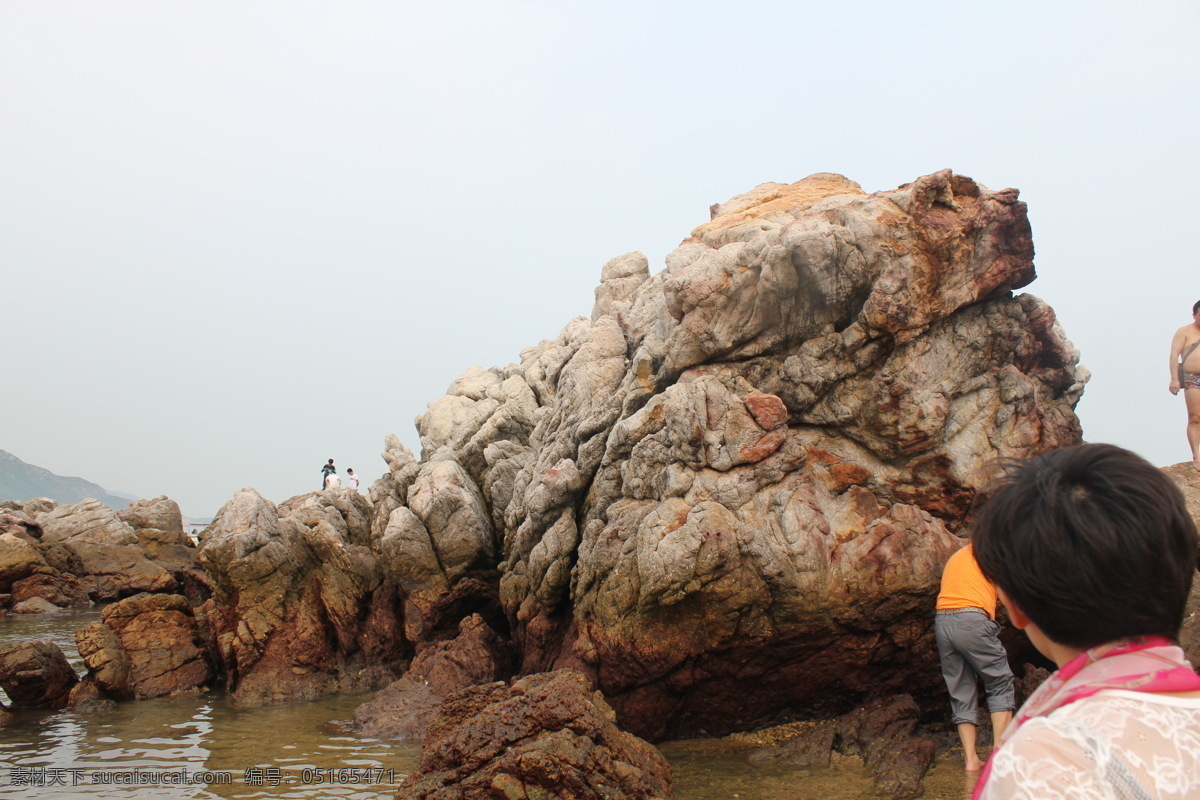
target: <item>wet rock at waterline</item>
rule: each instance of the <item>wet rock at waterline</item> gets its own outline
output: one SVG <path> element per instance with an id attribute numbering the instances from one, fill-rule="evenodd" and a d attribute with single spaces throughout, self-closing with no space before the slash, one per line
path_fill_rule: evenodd
<path id="1" fill-rule="evenodd" d="M 0 686 L 7 694 L 14 708 L 34 708 L 57 709 L 65 707 L 71 690 L 79 680 L 60 648 L 50 641 L 31 641 L 12 646 L 0 652 Z"/>
<path id="2" fill-rule="evenodd" d="M 39 596 L 36 596 L 14 602 L 10 610 L 12 614 L 40 614 L 57 612 L 62 610 L 59 606 Z"/>
<path id="3" fill-rule="evenodd" d="M 199 558 L 211 581 L 212 596 L 201 610 L 211 629 L 234 701 L 248 705 L 285 700 L 310 699 L 338 691 L 368 691 L 394 680 L 408 654 L 401 632 L 400 593 L 380 569 L 370 547 L 370 504 L 364 497 L 348 489 L 330 490 L 290 499 L 279 507 L 247 488 L 227 503 L 203 534 Z"/>
<path id="4" fill-rule="evenodd" d="M 92 678 L 84 678 L 71 690 L 67 706 L 72 711 L 83 714 L 90 714 L 110 711 L 116 709 L 116 702 L 107 695 Z"/>
<path id="5" fill-rule="evenodd" d="M 504 679 L 514 673 L 515 657 L 510 645 L 503 640 L 476 614 L 462 621 L 459 635 L 453 640 L 425 644 L 417 653 L 405 675 L 378 692 L 373 699 L 356 709 L 354 716 L 355 725 L 361 734 L 375 738 L 421 740 L 446 696 L 465 688 Z"/>
<path id="6" fill-rule="evenodd" d="M 121 600 L 106 607 L 101 614 L 101 621 L 84 626 L 76 632 L 76 643 L 89 673 L 89 680 L 107 697 L 113 699 L 142 699 L 182 693 L 208 685 L 214 677 L 212 658 L 200 635 L 192 608 L 186 599 L 178 595 L 144 594 Z"/>
<path id="7" fill-rule="evenodd" d="M 798 723 L 756 734 L 775 740 L 778 744 L 753 750 L 748 757 L 749 763 L 762 767 L 803 769 L 829 766 L 834 752 L 861 758 L 873 776 L 878 796 L 901 800 L 918 797 L 923 793 L 922 779 L 935 759 L 936 742 L 916 732 L 920 709 L 911 697 L 902 695 L 869 702 L 837 720 L 818 723 Z"/>
<path id="8" fill-rule="evenodd" d="M 503 798 L 570 797 L 579 800 L 644 800 L 673 798 L 670 767 L 655 747 L 615 727 L 613 711 L 580 673 L 563 669 L 553 673 L 526 676 L 512 685 L 493 683 L 464 690 L 447 698 L 426 740 L 418 770 L 406 779 L 396 797 L 406 800 L 462 800 L 485 797 Z"/>

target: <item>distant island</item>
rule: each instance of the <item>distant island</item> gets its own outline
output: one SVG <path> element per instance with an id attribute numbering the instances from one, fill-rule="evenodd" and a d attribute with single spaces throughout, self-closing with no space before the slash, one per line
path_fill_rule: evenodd
<path id="1" fill-rule="evenodd" d="M 44 468 L 27 463 L 7 451 L 0 450 L 0 500 L 13 500 L 24 502 L 36 497 L 49 497 L 61 505 L 77 503 L 87 498 L 95 499 L 115 510 L 127 508 L 135 496 L 109 492 L 99 485 L 78 477 L 65 477 L 57 475 Z"/>

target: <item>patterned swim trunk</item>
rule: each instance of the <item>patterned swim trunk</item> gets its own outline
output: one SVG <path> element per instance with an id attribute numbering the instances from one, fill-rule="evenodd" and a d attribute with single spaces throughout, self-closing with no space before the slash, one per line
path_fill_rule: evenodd
<path id="1" fill-rule="evenodd" d="M 1200 373 L 1183 372 L 1183 385 L 1185 389 L 1200 389 Z"/>

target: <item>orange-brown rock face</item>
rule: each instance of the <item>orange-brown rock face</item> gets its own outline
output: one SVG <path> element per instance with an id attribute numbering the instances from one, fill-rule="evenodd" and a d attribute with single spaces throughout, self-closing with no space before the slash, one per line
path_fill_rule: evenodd
<path id="1" fill-rule="evenodd" d="M 944 171 L 891 192 L 864 195 L 854 183 L 827 174 L 789 186 L 769 185 L 713 209 L 716 216 L 667 257 L 667 269 L 628 291 L 630 256 L 620 260 L 622 303 L 607 302 L 602 284 L 591 326 L 569 328 L 558 342 L 527 354 L 522 366 L 540 376 L 539 357 L 573 345 L 536 428 L 505 514 L 503 600 L 513 618 L 528 672 L 569 664 L 589 671 L 632 731 L 656 737 L 755 725 L 779 713 L 814 714 L 887 691 L 936 691 L 938 677 L 929 621 L 942 563 L 959 546 L 962 521 L 994 458 L 1026 456 L 1080 440 L 1074 408 L 1088 376 L 1046 304 L 1010 292 L 1034 279 L 1029 222 L 1014 190 L 995 192 Z M 565 484 L 555 478 L 565 464 L 576 478 Z"/>
<path id="2" fill-rule="evenodd" d="M 293 520 L 247 501 L 216 524 L 200 555 L 214 577 L 213 627 L 232 681 L 243 687 L 286 666 L 316 669 L 381 638 L 358 627 L 381 587 L 396 586 L 408 644 L 446 640 L 474 612 L 515 645 L 525 674 L 573 666 L 593 680 L 631 731 L 651 737 L 731 730 L 776 718 L 843 712 L 876 695 L 941 691 L 930 622 L 941 566 L 961 542 L 963 520 L 994 459 L 1031 455 L 1081 439 L 1074 408 L 1088 376 L 1048 307 L 1034 296 L 1012 294 L 1035 279 L 1027 211 L 1014 190 L 994 191 L 946 170 L 891 191 L 869 194 L 842 176 L 822 174 L 791 184 L 766 184 L 716 207 L 653 275 L 641 253 L 625 254 L 605 264 L 591 317 L 571 320 L 558 337 L 523 351 L 519 365 L 465 371 L 417 422 L 423 452 L 419 460 L 392 436 L 385 443 L 389 473 L 372 487 L 369 528 L 310 560 L 321 522 Z M 338 598 L 324 590 L 337 568 L 354 577 Z M 336 620 L 337 648 L 325 627 Z"/>
<path id="3" fill-rule="evenodd" d="M 144 699 L 186 692 L 207 685 L 214 677 L 210 656 L 202 641 L 191 606 L 183 596 L 145 594 L 127 598 L 104 608 L 100 621 L 89 624 L 75 632 L 80 654 L 88 668 L 90 678 L 105 696 L 114 699 Z"/>
<path id="4" fill-rule="evenodd" d="M 561 797 L 595 800 L 620 797 L 629 800 L 672 800 L 670 765 L 654 747 L 616 727 L 612 711 L 581 674 L 565 670 L 524 678 L 510 687 L 498 682 L 474 687 L 449 697 L 431 728 L 418 769 L 404 781 L 397 796 L 406 800 Z"/>
<path id="5" fill-rule="evenodd" d="M 215 640 L 217 654 L 235 701 L 245 705 L 318 697 L 335 691 L 368 691 L 392 680 L 404 654 L 396 588 L 384 580 L 369 547 L 369 503 L 353 490 L 340 489 L 296 497 L 277 507 L 252 490 L 243 490 L 224 506 L 203 534 L 199 557 L 212 582 L 212 596 L 201 609 Z"/>

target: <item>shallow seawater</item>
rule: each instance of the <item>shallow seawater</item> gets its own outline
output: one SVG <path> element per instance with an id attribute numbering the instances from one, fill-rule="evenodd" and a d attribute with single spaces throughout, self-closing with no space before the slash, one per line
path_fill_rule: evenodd
<path id="1" fill-rule="evenodd" d="M 854 800 L 875 798 L 871 776 L 866 772 L 860 759 L 835 755 L 829 768 L 803 769 L 753 766 L 746 757 L 753 748 L 716 739 L 701 739 L 663 743 L 659 748 L 673 765 L 676 800 Z M 961 760 L 943 758 L 929 772 L 924 782 L 926 800 L 959 800 L 969 798 L 974 785 L 975 775 L 965 773 Z"/>
<path id="2" fill-rule="evenodd" d="M 359 737 L 343 723 L 368 696 L 335 696 L 315 702 L 246 709 L 234 708 L 223 693 L 212 691 L 194 695 L 121 703 L 113 711 L 83 715 L 68 711 L 19 711 L 20 724 L 0 730 L 0 799 L 9 800 L 75 798 L 136 798 L 149 800 L 273 798 L 374 800 L 394 796 L 398 784 L 417 764 L 420 746 Z M 857 759 L 837 757 L 828 770 L 792 770 L 751 766 L 747 759 L 748 747 L 715 739 L 666 742 L 660 748 L 673 766 L 677 800 L 850 800 L 871 797 L 872 783 Z M 82 674 L 73 631 L 99 617 L 98 610 L 40 615 L 0 616 L 0 648 L 35 639 L 56 641 Z M 971 786 L 959 760 L 944 759 L 926 777 L 926 799 L 957 800 L 970 795 Z"/>

